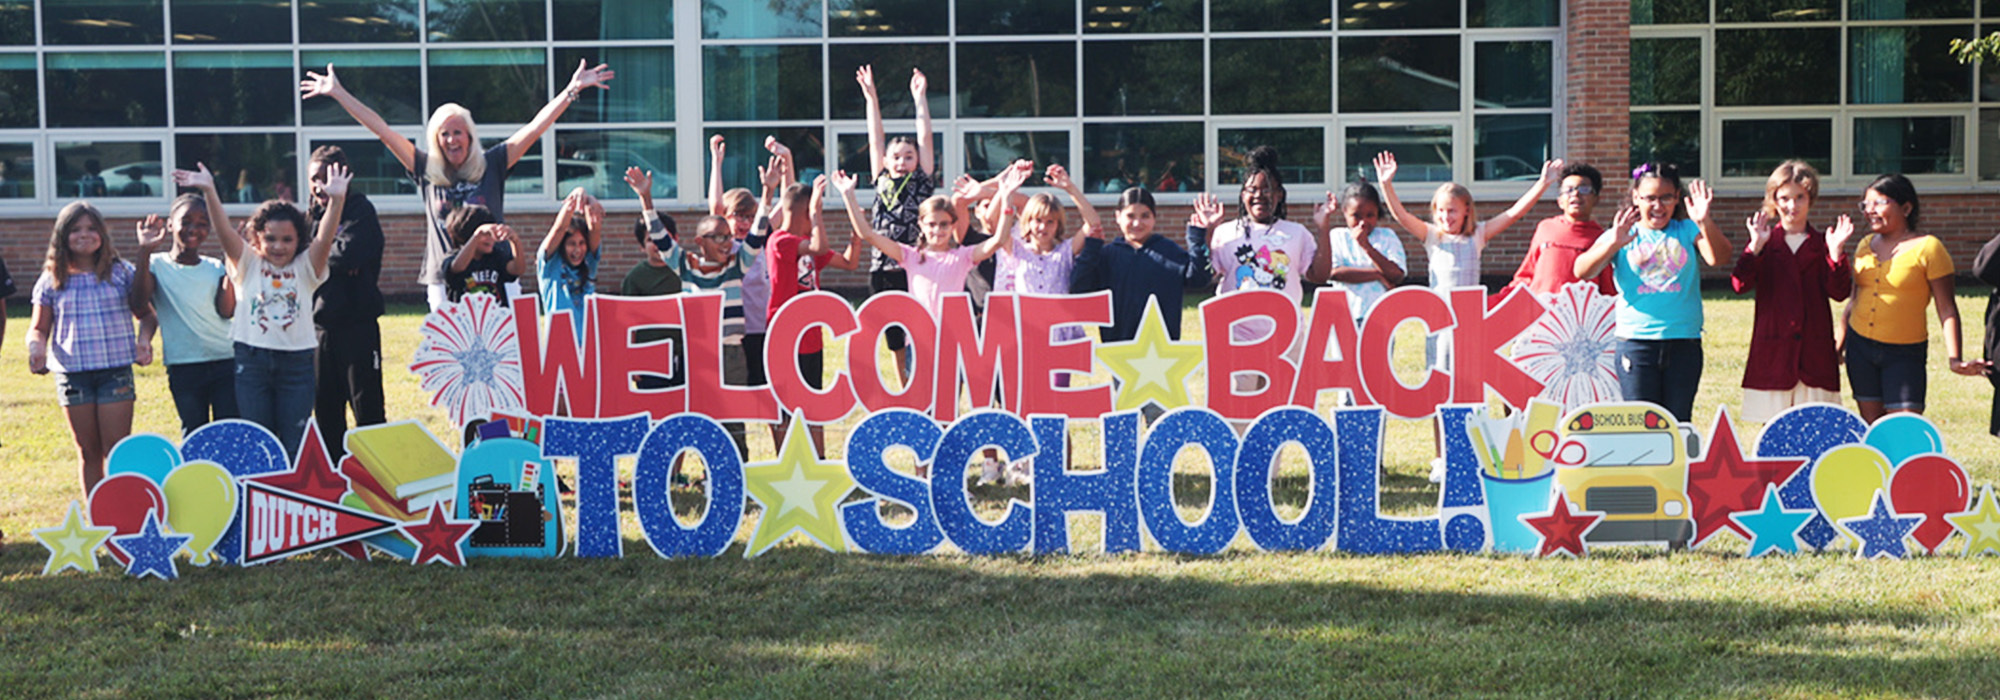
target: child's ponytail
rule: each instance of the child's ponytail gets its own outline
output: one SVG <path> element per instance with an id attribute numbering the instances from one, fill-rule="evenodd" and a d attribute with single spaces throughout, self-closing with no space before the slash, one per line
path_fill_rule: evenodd
<path id="1" fill-rule="evenodd" d="M 1674 191 L 1675 206 L 1671 219 L 1687 218 L 1684 199 L 1685 191 L 1676 165 L 1668 163 L 1648 162 L 1633 169 L 1632 174 L 1633 187 L 1635 191 L 1640 183 L 1647 179 L 1657 179 L 1666 183 Z"/>
<path id="2" fill-rule="evenodd" d="M 1257 175 L 1261 174 L 1265 176 L 1269 185 L 1276 219 L 1286 219 L 1286 192 L 1282 176 L 1278 166 L 1279 154 L 1277 150 L 1267 145 L 1261 145 L 1252 149 L 1248 155 L 1249 161 L 1243 170 L 1241 182 L 1246 185 Z M 1241 215 L 1248 217 L 1248 212 L 1244 211 Z"/>

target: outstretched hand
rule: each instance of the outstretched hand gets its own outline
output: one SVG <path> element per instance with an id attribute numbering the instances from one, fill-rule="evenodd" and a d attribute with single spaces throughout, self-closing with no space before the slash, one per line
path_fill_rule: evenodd
<path id="1" fill-rule="evenodd" d="M 1540 173 L 1540 181 L 1547 183 L 1554 183 L 1558 180 L 1565 163 L 1563 159 L 1553 159 L 1545 162 Z"/>
<path id="2" fill-rule="evenodd" d="M 1395 155 L 1388 151 L 1382 151 L 1374 159 L 1373 164 L 1377 172 L 1378 180 L 1383 183 L 1391 183 L 1398 171 L 1398 165 Z"/>
<path id="3" fill-rule="evenodd" d="M 1008 195 L 1016 191 L 1026 183 L 1033 173 L 1033 165 L 1031 161 L 1022 160 L 1016 162 L 1000 174 L 998 183 L 999 193 L 1003 196 Z"/>
<path id="4" fill-rule="evenodd" d="M 877 97 L 877 91 L 875 86 L 871 64 L 864 64 L 856 70 L 856 81 L 860 86 L 866 98 L 872 100 Z"/>
<path id="5" fill-rule="evenodd" d="M 962 174 L 954 182 L 952 193 L 953 199 L 962 202 L 970 202 L 982 200 L 986 198 L 984 183 L 968 174 Z M 1002 178 L 1006 177 L 1008 171 L 1003 171 Z"/>
<path id="6" fill-rule="evenodd" d="M 325 172 L 326 180 L 319 188 L 329 197 L 336 199 L 342 198 L 347 194 L 349 185 L 352 179 L 352 171 L 340 164 L 329 164 Z"/>
<path id="7" fill-rule="evenodd" d="M 148 255 L 160 249 L 168 239 L 164 221 L 158 214 L 148 214 L 145 219 L 137 224 L 137 235 L 141 253 Z"/>
<path id="8" fill-rule="evenodd" d="M 1825 234 L 1829 255 L 1836 261 L 1846 254 L 1848 249 L 1848 242 L 1854 232 L 1855 228 L 1849 215 L 1843 214 L 1836 220 L 1834 224 Z"/>
<path id="9" fill-rule="evenodd" d="M 615 71 L 609 69 L 607 64 L 600 64 L 594 67 L 589 66 L 587 60 L 580 59 L 578 68 L 573 75 L 570 85 L 580 90 L 584 88 L 595 87 L 608 90 L 607 82 L 615 78 Z"/>
<path id="10" fill-rule="evenodd" d="M 726 148 L 725 137 L 721 134 L 716 134 L 710 137 L 709 148 L 711 153 L 715 160 L 721 160 L 726 152 Z"/>
<path id="11" fill-rule="evenodd" d="M 1218 199 L 1209 193 L 1202 193 L 1197 195 L 1194 201 L 1193 210 L 1189 218 L 1189 225 L 1198 228 L 1211 231 L 1226 219 L 1224 207 Z"/>
<path id="12" fill-rule="evenodd" d="M 1615 242 L 1621 247 L 1637 237 L 1632 231 L 1633 227 L 1641 217 L 1640 210 L 1636 204 L 1629 204 L 1620 209 L 1614 218 L 1612 230 Z"/>
<path id="13" fill-rule="evenodd" d="M 843 170 L 837 170 L 830 178 L 829 182 L 835 189 L 844 194 L 852 192 L 857 184 L 856 177 Z"/>
<path id="14" fill-rule="evenodd" d="M 178 187 L 204 189 L 214 189 L 214 178 L 212 173 L 206 168 L 205 164 L 197 162 L 197 171 L 190 171 L 179 169 L 173 171 L 172 176 L 175 183 Z"/>
<path id="15" fill-rule="evenodd" d="M 624 174 L 624 182 L 643 199 L 650 197 L 653 181 L 652 172 L 643 170 L 636 166 L 630 166 Z"/>
<path id="16" fill-rule="evenodd" d="M 1707 221 L 1709 217 L 1709 212 L 1714 196 L 1712 189 L 1702 180 L 1697 179 L 1689 183 L 1688 190 L 1688 196 L 1684 199 L 1690 219 L 1698 222 Z"/>
<path id="17" fill-rule="evenodd" d="M 1746 224 L 1750 237 L 1750 241 L 1745 251 L 1752 253 L 1761 252 L 1769 240 L 1772 234 L 1773 220 L 1763 210 L 1759 209 L 1746 218 Z"/>
<path id="18" fill-rule="evenodd" d="M 921 70 L 913 68 L 913 72 L 910 82 L 910 89 L 913 96 L 917 98 L 917 102 L 922 103 L 924 98 L 927 93 L 927 78 Z"/>
<path id="19" fill-rule="evenodd" d="M 1069 191 L 1076 187 L 1063 165 L 1051 163 L 1047 168 L 1044 175 L 1045 180 L 1050 186 Z"/>
<path id="20" fill-rule="evenodd" d="M 326 67 L 325 75 L 308 71 L 305 79 L 300 81 L 299 87 L 302 99 L 307 99 L 324 95 L 334 95 L 343 88 L 335 72 L 333 64 L 329 63 Z"/>
<path id="21" fill-rule="evenodd" d="M 1315 203 L 1311 217 L 1317 232 L 1330 232 L 1329 224 L 1339 210 L 1336 195 L 1333 191 L 1328 191 L 1323 202 Z"/>

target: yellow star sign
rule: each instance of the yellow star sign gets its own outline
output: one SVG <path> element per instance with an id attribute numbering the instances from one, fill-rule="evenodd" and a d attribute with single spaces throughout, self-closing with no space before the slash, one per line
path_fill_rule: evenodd
<path id="1" fill-rule="evenodd" d="M 839 503 L 856 485 L 842 464 L 820 461 L 802 417 L 794 414 L 776 462 L 746 465 L 744 470 L 746 491 L 762 506 L 762 514 L 745 551 L 746 558 L 758 556 L 794 531 L 801 532 L 823 548 L 838 552 L 847 550 Z"/>
<path id="2" fill-rule="evenodd" d="M 1972 556 L 1989 553 L 2000 553 L 2000 503 L 1996 501 L 1991 485 L 1983 487 L 1974 509 L 1962 513 L 1946 516 L 1956 529 L 1966 535 L 1968 539 L 1965 555 Z"/>
<path id="3" fill-rule="evenodd" d="M 73 568 L 83 572 L 98 572 L 98 562 L 95 552 L 116 530 L 111 527 L 92 527 L 85 524 L 80 502 L 72 500 L 66 518 L 61 526 L 33 530 L 31 534 L 51 552 L 42 574 L 49 575 Z"/>
<path id="4" fill-rule="evenodd" d="M 1189 376 L 1204 365 L 1201 344 L 1173 342 L 1168 335 L 1156 298 L 1150 298 L 1135 339 L 1126 342 L 1102 345 L 1096 351 L 1097 359 L 1106 365 L 1120 382 L 1114 401 L 1114 408 L 1121 411 L 1139 408 L 1151 401 L 1164 409 L 1172 409 L 1191 403 L 1188 394 Z"/>

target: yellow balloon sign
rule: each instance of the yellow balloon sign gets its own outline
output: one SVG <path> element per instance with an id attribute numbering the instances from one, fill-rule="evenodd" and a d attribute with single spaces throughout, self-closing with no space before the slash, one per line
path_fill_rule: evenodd
<path id="1" fill-rule="evenodd" d="M 237 484 L 229 472 L 218 464 L 208 461 L 192 461 L 182 465 L 169 474 L 162 488 L 168 504 L 168 527 L 175 532 L 193 537 L 183 548 L 190 554 L 191 563 L 204 567 L 213 561 L 212 551 L 234 518 L 238 499 Z"/>
<path id="2" fill-rule="evenodd" d="M 1892 466 L 1885 455 L 1875 448 L 1865 445 L 1848 445 L 1833 449 L 1821 456 L 1811 474 L 1812 493 L 1821 511 L 1843 535 L 1847 542 L 1853 542 L 1853 534 L 1840 524 L 1841 519 L 1868 515 L 1876 492 L 1888 490 Z"/>

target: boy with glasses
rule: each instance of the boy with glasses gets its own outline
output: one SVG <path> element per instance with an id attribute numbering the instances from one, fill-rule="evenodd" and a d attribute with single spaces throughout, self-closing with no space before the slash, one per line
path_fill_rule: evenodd
<path id="1" fill-rule="evenodd" d="M 1592 246 L 1603 232 L 1603 227 L 1591 218 L 1602 193 L 1602 177 L 1598 170 L 1588 164 L 1574 163 L 1563 166 L 1558 175 L 1558 204 L 1562 213 L 1539 222 L 1527 253 L 1508 288 L 1522 286 L 1544 296 L 1555 294 L 1565 285 L 1581 280 L 1574 273 L 1574 260 Z M 1604 295 L 1616 295 L 1611 271 L 1607 268 L 1590 279 Z M 1504 288 L 1499 292 L 1504 295 L 1509 290 Z"/>

